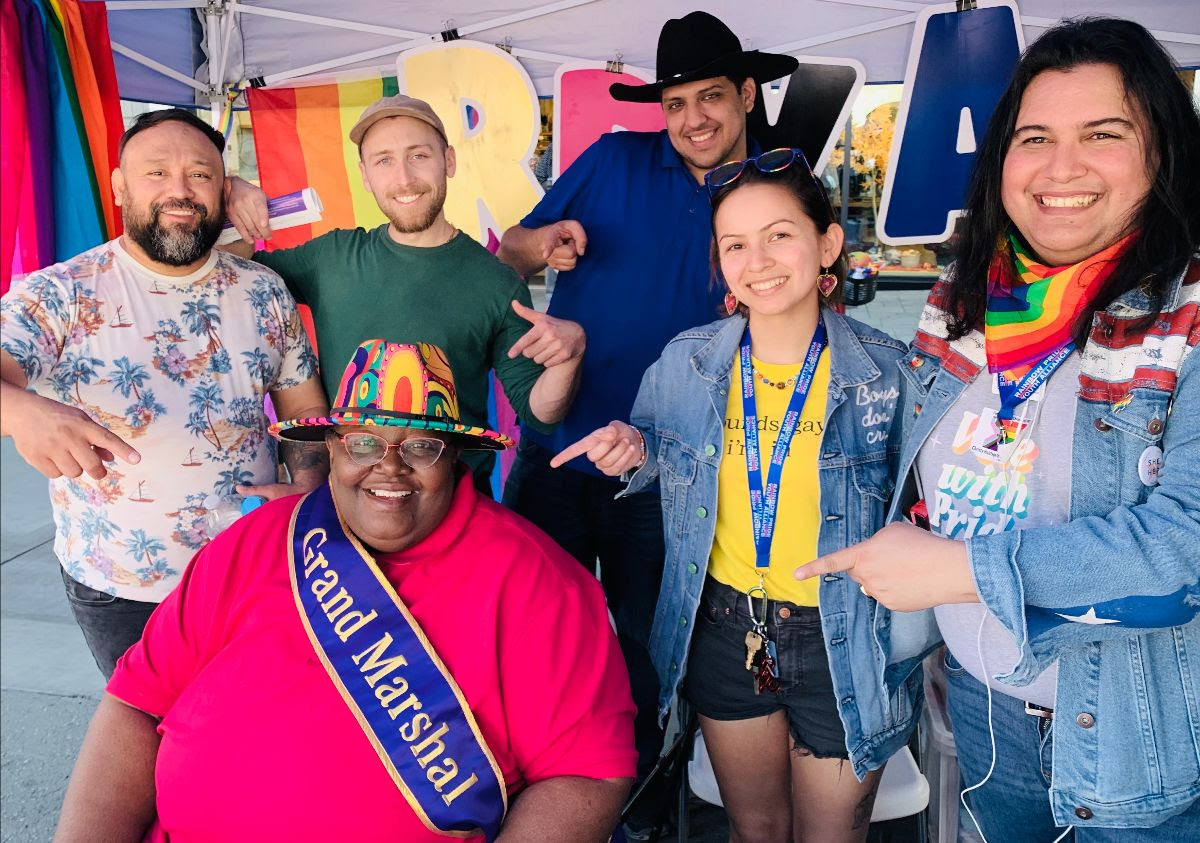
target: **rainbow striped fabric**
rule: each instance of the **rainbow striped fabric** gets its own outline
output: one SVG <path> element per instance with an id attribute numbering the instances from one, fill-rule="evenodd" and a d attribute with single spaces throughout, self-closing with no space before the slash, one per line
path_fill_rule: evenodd
<path id="1" fill-rule="evenodd" d="M 0 163 L 4 177 L 0 184 L 0 292 L 7 291 L 12 275 L 30 272 L 72 257 L 121 233 L 121 223 L 109 177 L 117 162 L 117 148 L 123 125 L 104 3 L 83 3 L 78 0 L 4 0 L 0 5 Z"/>
<path id="2" fill-rule="evenodd" d="M 993 260 L 988 279 L 988 295 L 984 332 L 989 372 L 1012 372 L 1018 376 L 1072 340 L 1079 314 L 1088 309 L 1116 265 L 1116 260 L 1133 239 L 1133 234 L 1079 263 L 1052 268 L 1038 263 L 1015 235 L 1010 233 Z"/>
<path id="3" fill-rule="evenodd" d="M 246 94 L 251 113 L 261 186 L 268 196 L 277 196 L 311 187 L 316 190 L 324 208 L 322 221 L 279 231 L 270 240 L 270 249 L 293 247 L 335 228 L 374 227 L 387 221 L 359 177 L 358 151 L 347 135 L 364 109 L 376 99 L 398 93 L 397 79 L 392 76 L 311 86 L 247 89 Z"/>

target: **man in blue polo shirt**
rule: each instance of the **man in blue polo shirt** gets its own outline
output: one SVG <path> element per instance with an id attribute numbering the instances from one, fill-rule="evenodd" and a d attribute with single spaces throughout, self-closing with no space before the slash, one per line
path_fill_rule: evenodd
<path id="1" fill-rule="evenodd" d="M 581 323 L 588 337 L 579 390 L 567 417 L 553 434 L 523 431 L 520 449 L 505 490 L 505 503 L 537 524 L 590 569 L 599 556 L 601 577 L 624 649 L 638 710 L 639 773 L 645 774 L 656 759 L 662 740 L 655 719 L 658 685 L 646 648 L 663 566 L 662 524 L 657 491 L 613 499 L 621 487 L 581 457 L 558 470 L 548 468 L 549 457 L 612 419 L 628 417 L 643 374 L 674 334 L 717 318 L 724 291 L 713 284 L 709 258 L 711 212 L 702 177 L 724 161 L 745 158 L 755 144 L 747 137 L 746 118 L 754 103 L 758 85 L 791 74 L 799 64 L 793 57 L 742 50 L 739 38 L 712 14 L 694 12 L 664 24 L 658 43 L 656 83 L 636 86 L 613 84 L 610 95 L 621 101 L 661 102 L 668 128 L 660 133 L 623 132 L 603 135 L 566 170 L 531 213 L 504 234 L 498 257 L 526 276 L 547 265 L 560 271 L 548 313 Z"/>

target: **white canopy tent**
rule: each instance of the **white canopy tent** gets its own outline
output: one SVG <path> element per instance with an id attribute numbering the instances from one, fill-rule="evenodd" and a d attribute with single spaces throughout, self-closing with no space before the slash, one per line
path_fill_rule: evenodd
<path id="1" fill-rule="evenodd" d="M 276 84 L 323 80 L 348 70 L 373 68 L 392 69 L 398 52 L 457 36 L 500 44 L 523 64 L 540 95 L 551 95 L 556 66 L 570 60 L 614 61 L 653 70 L 658 33 L 664 21 L 702 7 L 729 24 L 749 48 L 803 55 L 855 58 L 867 67 L 867 82 L 894 82 L 902 80 L 914 21 L 920 9 L 938 0 L 685 0 L 510 0 L 504 4 L 479 0 L 208 0 L 109 0 L 107 7 L 123 94 L 127 79 L 141 73 L 138 98 L 178 103 L 181 86 L 194 91 L 197 102 L 223 103 L 226 84 Z M 1060 19 L 1086 15 L 1111 15 L 1131 18 L 1150 28 L 1183 68 L 1200 67 L 1200 4 L 1193 0 L 1149 0 L 1135 4 L 1113 0 L 1018 0 L 1027 43 Z"/>

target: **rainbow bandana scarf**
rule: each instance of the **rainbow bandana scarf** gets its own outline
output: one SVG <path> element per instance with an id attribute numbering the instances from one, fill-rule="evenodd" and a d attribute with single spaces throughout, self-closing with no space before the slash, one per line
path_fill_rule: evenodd
<path id="1" fill-rule="evenodd" d="M 504 779 L 461 690 L 411 613 L 379 570 L 372 556 L 344 525 L 327 483 L 305 496 L 295 511 L 290 528 L 290 572 L 293 594 L 308 637 L 335 688 L 373 746 L 387 772 L 419 819 L 433 832 L 452 837 L 469 837 L 483 833 L 489 842 L 497 836 L 508 806 Z"/>
<path id="2" fill-rule="evenodd" d="M 1130 235 L 1089 258 L 1073 265 L 1050 267 L 1037 263 L 1012 232 L 1000 245 L 989 269 L 987 303 L 984 332 L 989 373 L 1011 372 L 1019 376 L 1071 342 L 1079 315 L 1088 309 L 1117 265 L 1117 259 L 1137 235 Z"/>

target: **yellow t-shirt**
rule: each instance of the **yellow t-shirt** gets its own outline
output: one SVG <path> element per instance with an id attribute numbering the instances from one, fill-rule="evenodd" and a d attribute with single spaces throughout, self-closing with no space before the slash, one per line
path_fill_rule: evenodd
<path id="1" fill-rule="evenodd" d="M 818 458 L 824 423 L 830 374 L 829 354 L 826 349 L 821 356 L 783 468 L 769 568 L 764 578 L 768 597 L 807 606 L 818 606 L 818 577 L 800 582 L 793 577 L 794 568 L 815 558 L 821 521 L 818 478 Z M 714 579 L 745 593 L 758 584 L 744 444 L 740 360 L 735 358 L 725 416 L 722 457 L 718 475 L 718 501 L 715 532 L 708 572 Z M 764 384 L 759 374 L 776 384 L 798 375 L 802 364 L 767 364 L 752 358 L 755 371 L 755 389 L 764 490 L 766 485 L 765 475 L 781 423 L 794 390 L 794 382 L 782 389 Z"/>

